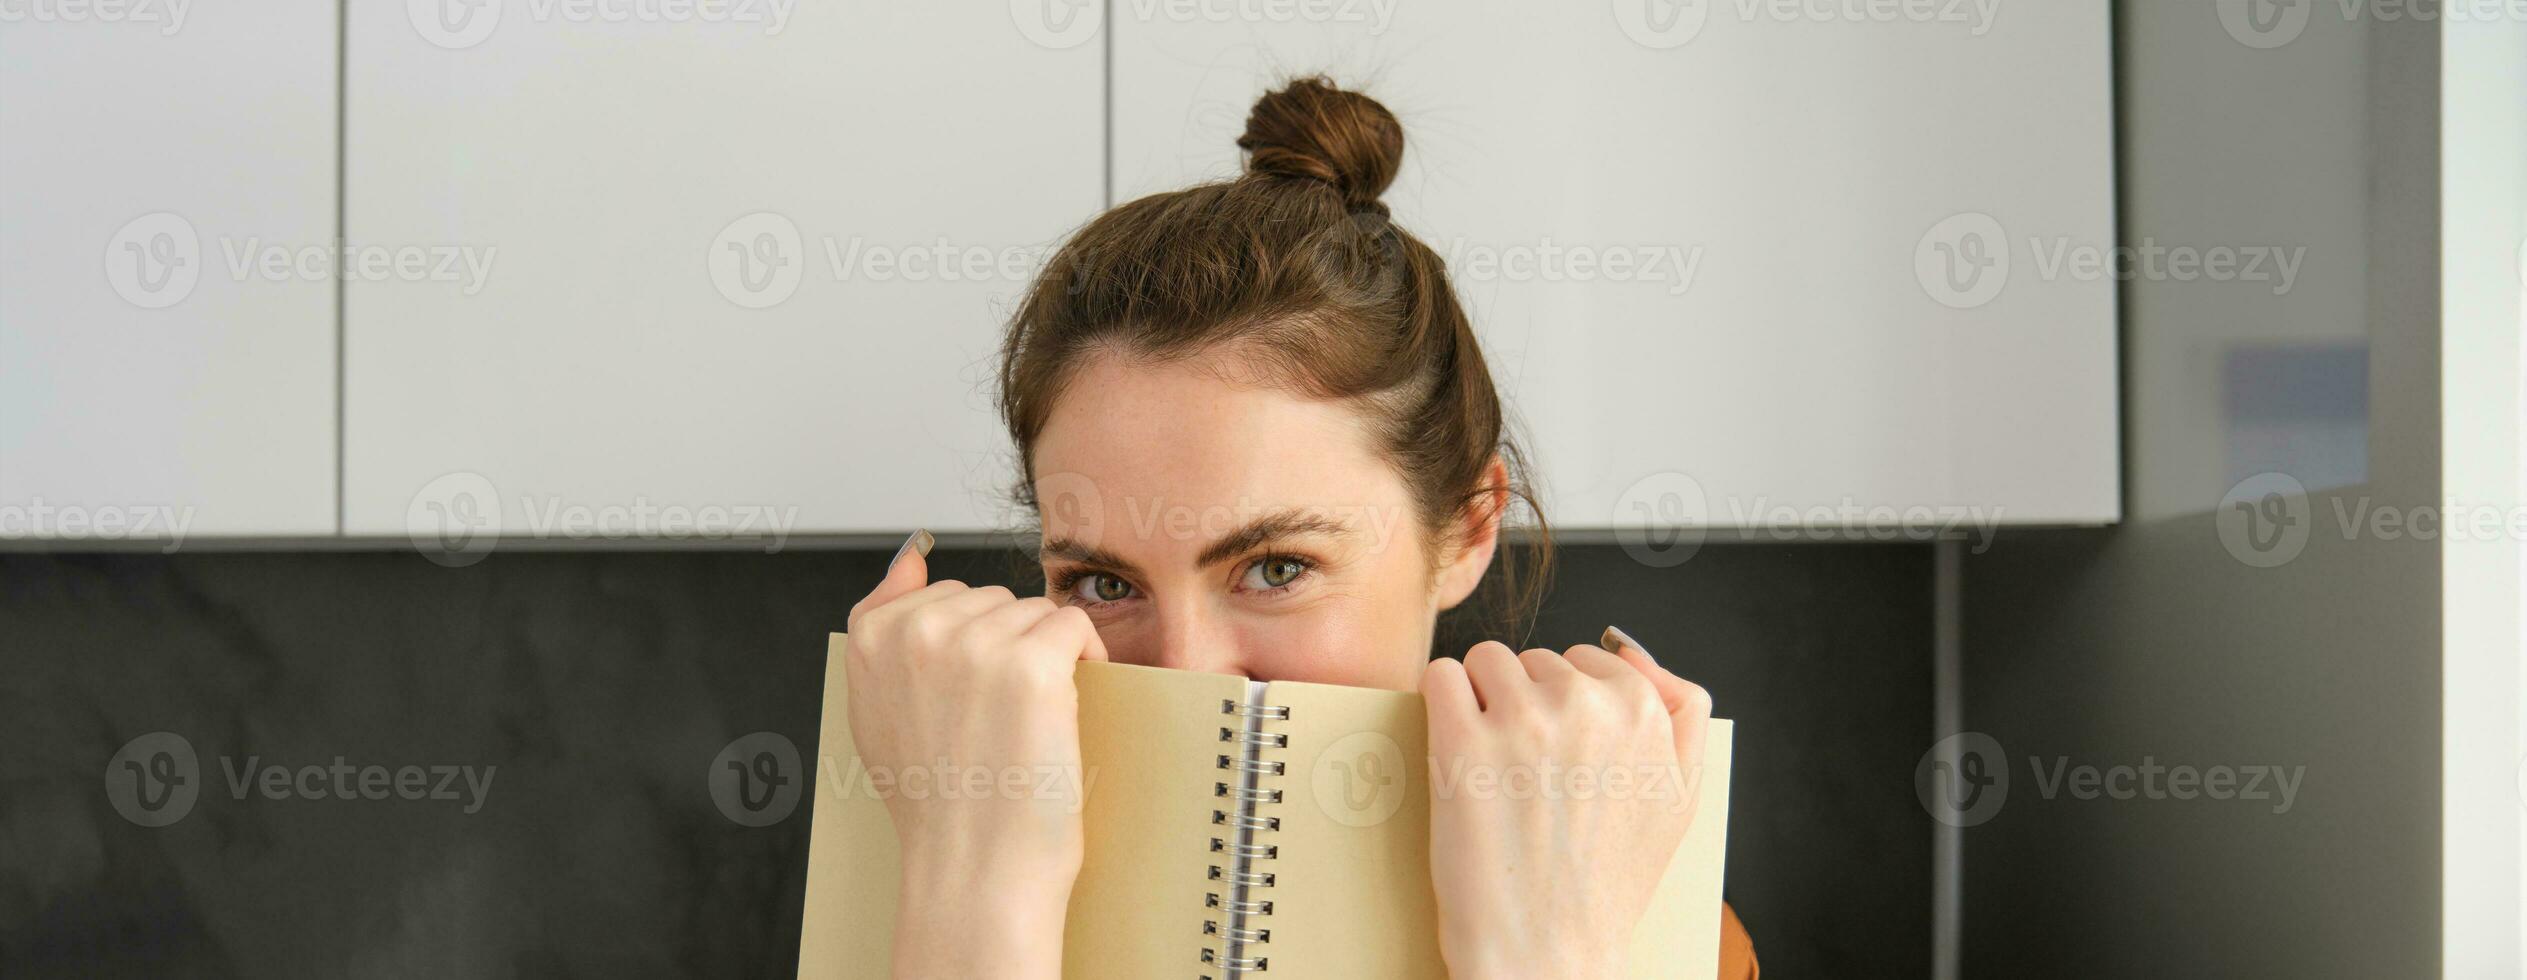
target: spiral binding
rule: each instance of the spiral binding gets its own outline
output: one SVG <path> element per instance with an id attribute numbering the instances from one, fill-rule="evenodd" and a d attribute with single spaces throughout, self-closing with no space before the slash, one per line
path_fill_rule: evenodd
<path id="1" fill-rule="evenodd" d="M 1260 757 L 1263 750 L 1287 748 L 1287 735 L 1260 729 L 1265 721 L 1286 721 L 1290 716 L 1289 707 L 1243 703 L 1222 699 L 1221 713 L 1241 719 L 1238 727 L 1220 727 L 1219 740 L 1230 749 L 1216 756 L 1216 767 L 1231 776 L 1215 783 L 1215 796 L 1237 805 L 1212 811 L 1212 822 L 1223 834 L 1210 838 L 1210 852 L 1226 862 L 1208 866 L 1208 879 L 1223 886 L 1205 894 L 1205 908 L 1217 916 L 1204 919 L 1202 933 L 1206 939 L 1199 962 L 1218 969 L 1221 978 L 1269 971 L 1269 959 L 1253 949 L 1270 942 L 1272 929 L 1252 921 L 1272 915 L 1273 901 L 1252 897 L 1255 890 L 1274 887 L 1275 873 L 1255 870 L 1254 863 L 1278 858 L 1278 846 L 1256 838 L 1280 830 L 1280 818 L 1247 812 L 1260 805 L 1281 803 L 1282 790 L 1259 785 L 1264 779 L 1286 774 L 1286 762 Z M 1205 973 L 1202 980 L 1216 980 L 1212 974 Z"/>

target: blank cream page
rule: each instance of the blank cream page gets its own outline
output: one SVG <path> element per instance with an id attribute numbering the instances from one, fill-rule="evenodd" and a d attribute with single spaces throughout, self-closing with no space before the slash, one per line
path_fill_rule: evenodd
<path id="1" fill-rule="evenodd" d="M 1176 980 L 1211 972 L 1199 962 L 1202 949 L 1218 944 L 1202 935 L 1202 922 L 1227 916 L 1205 908 L 1205 893 L 1228 886 L 1206 880 L 1209 866 L 1229 862 L 1208 850 L 1211 838 L 1229 831 L 1210 822 L 1214 809 L 1233 809 L 1232 801 L 1214 796 L 1214 785 L 1237 777 L 1216 767 L 1218 755 L 1237 751 L 1219 739 L 1219 729 L 1241 724 L 1221 710 L 1222 701 L 1244 701 L 1247 681 L 1239 676 L 1088 662 L 1079 666 L 1082 751 L 1093 779 L 1087 812 L 1085 865 L 1073 889 L 1066 934 L 1065 977 Z"/>
<path id="2" fill-rule="evenodd" d="M 1246 682 L 1240 677 L 1083 662 L 1074 673 L 1080 696 L 1082 768 L 1076 776 L 1085 786 L 1085 860 L 1068 909 L 1063 970 L 1066 977 L 1181 978 L 1196 975 L 1205 939 L 1201 933 L 1212 827 L 1213 785 L 1225 775 L 1216 766 L 1219 728 L 1236 722 L 1220 711 L 1222 700 L 1243 700 Z M 855 758 L 847 716 L 843 634 L 833 634 L 829 646 L 798 975 L 816 978 L 888 977 L 899 859 L 891 818 Z M 1040 792 L 1043 783 L 1031 777 L 1023 792 Z"/>
<path id="3" fill-rule="evenodd" d="M 1289 735 L 1286 748 L 1265 750 L 1264 757 L 1287 763 L 1283 775 L 1263 777 L 1262 785 L 1284 791 L 1280 803 L 1260 805 L 1259 814 L 1281 818 L 1281 830 L 1256 838 L 1279 846 L 1279 856 L 1255 862 L 1255 869 L 1274 873 L 1274 885 L 1250 896 L 1275 902 L 1273 914 L 1248 924 L 1273 930 L 1269 942 L 1248 951 L 1268 958 L 1269 976 L 1372 978 L 1376 980 L 1438 980 L 1447 976 L 1438 951 L 1428 849 L 1427 747 L 1423 698 L 1413 693 L 1278 681 L 1266 689 L 1265 703 L 1289 707 L 1289 720 L 1263 722 L 1265 729 Z"/>

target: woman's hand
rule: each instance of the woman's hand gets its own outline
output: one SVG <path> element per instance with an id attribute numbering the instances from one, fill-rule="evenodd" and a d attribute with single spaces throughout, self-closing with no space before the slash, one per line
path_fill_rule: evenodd
<path id="1" fill-rule="evenodd" d="M 1631 936 L 1692 821 L 1711 700 L 1702 689 L 1671 674 L 1611 628 L 1606 641 L 1623 652 L 1579 644 L 1564 654 L 1541 648 L 1515 654 L 1499 642 L 1478 643 L 1462 660 L 1432 662 L 1420 684 L 1428 704 L 1429 742 L 1434 757 L 1431 855 L 1442 951 L 1451 976 L 1465 980 L 1507 977 L 1604 979 L 1627 976 Z"/>
<path id="2" fill-rule="evenodd" d="M 1042 597 L 1017 598 L 1003 586 L 974 588 L 952 580 L 927 584 L 928 534 L 918 532 L 899 552 L 885 579 L 849 612 L 847 656 L 850 730 L 871 778 L 890 780 L 885 800 L 899 840 L 903 868 L 893 966 L 899 976 L 1059 977 L 1065 909 L 1083 854 L 1080 754 L 1073 666 L 1081 659 L 1104 660 L 1107 655 L 1086 613 Z M 1036 790 L 1046 785 L 1071 788 L 1048 797 Z"/>

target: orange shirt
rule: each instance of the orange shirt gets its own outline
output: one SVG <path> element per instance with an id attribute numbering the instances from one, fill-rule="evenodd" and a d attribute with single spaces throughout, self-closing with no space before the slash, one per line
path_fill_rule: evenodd
<path id="1" fill-rule="evenodd" d="M 1718 973 L 1720 980 L 1758 980 L 1759 970 L 1750 937 L 1731 907 L 1724 902 Z"/>

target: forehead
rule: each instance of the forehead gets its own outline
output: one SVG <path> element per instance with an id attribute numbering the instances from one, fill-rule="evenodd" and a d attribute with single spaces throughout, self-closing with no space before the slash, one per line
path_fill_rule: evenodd
<path id="1" fill-rule="evenodd" d="M 1350 405 L 1238 380 L 1253 373 L 1220 353 L 1165 363 L 1101 353 L 1085 359 L 1050 412 L 1033 453 L 1039 486 L 1058 480 L 1092 487 L 1101 508 L 1112 513 L 1179 507 L 1298 507 L 1338 509 L 1400 506 L 1406 495 L 1400 481 L 1376 455 L 1368 428 Z M 1044 514 L 1047 533 L 1059 531 L 1060 507 Z"/>

